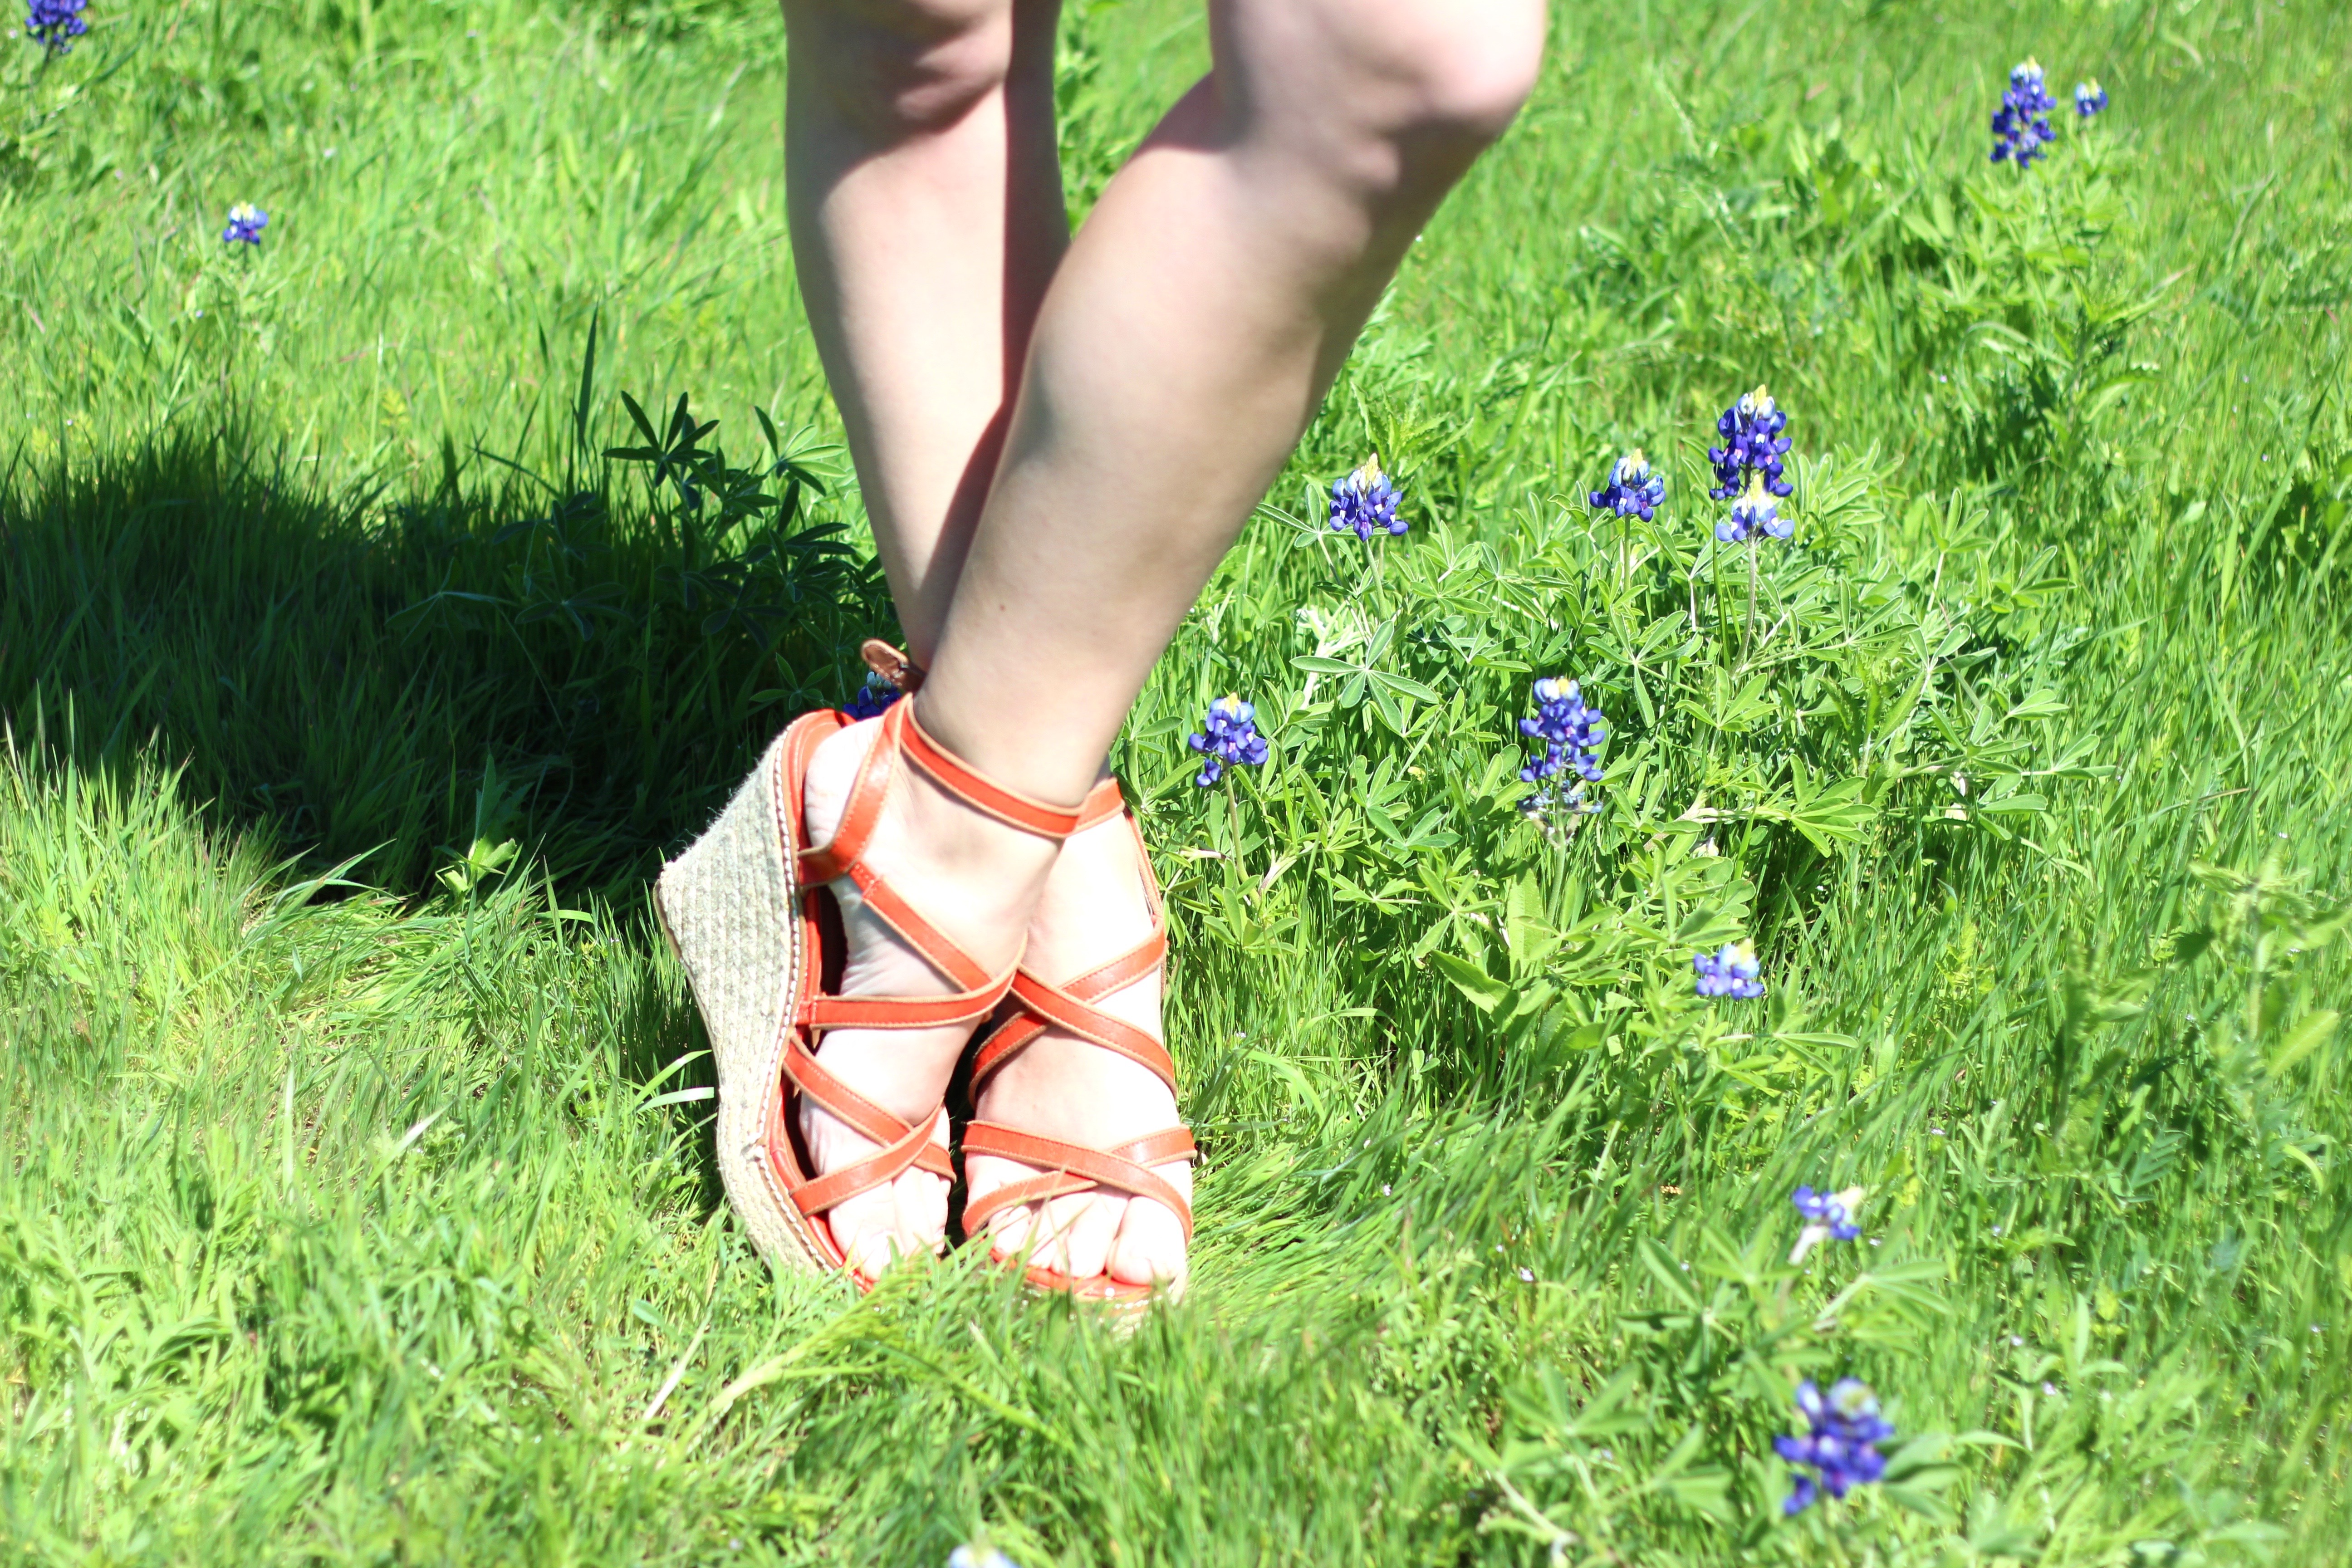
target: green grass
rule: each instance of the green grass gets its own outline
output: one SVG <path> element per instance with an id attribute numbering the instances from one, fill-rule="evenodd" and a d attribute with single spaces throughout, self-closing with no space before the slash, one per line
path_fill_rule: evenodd
<path id="1" fill-rule="evenodd" d="M 761 5 L 92 5 L 92 34 L 63 61 L 7 50 L 0 194 L 0 1558 L 35 1562 L 937 1562 L 981 1534 L 1033 1563 L 2336 1563 L 2352 1535 L 2352 1263 L 2344 911 L 2352 897 L 2352 16 L 2320 0 L 1961 6 L 1916 1 L 1568 8 L 1530 111 L 1431 227 L 1285 479 L 1166 658 L 1119 749 L 1175 904 L 1172 1036 L 1204 1148 L 1195 1291 L 1129 1335 L 1015 1291 L 965 1251 L 876 1293 L 767 1275 L 729 1220 L 711 1173 L 700 1028 L 649 922 L 645 886 L 791 713 L 848 689 L 856 639 L 888 620 L 793 284 L 781 212 L 781 24 Z M 1198 14 L 1174 0 L 1126 0 L 1072 17 L 1063 57 L 1066 163 L 1081 204 L 1202 55 Z M 1868 1378 L 1903 1435 L 1891 1483 L 1786 1522 L 1772 1454 L 1798 1376 Z M 1795 415 L 1797 540 L 1758 559 L 1710 549 L 1703 449 L 1717 412 L 1761 379 Z M 1539 827 L 1514 809 L 1527 679 L 1577 676 L 1613 725 L 1598 815 Z M 2115 99 L 2025 179 L 1985 163 L 1984 115 L 2027 52 Z M 1310 493 L 1375 448 L 1403 480 L 1413 532 L 1370 559 L 1317 534 Z M 752 482 L 779 507 L 735 513 L 647 484 L 623 391 L 662 426 L 681 393 L 709 420 L 704 497 Z M 1224 799 L 1193 788 L 1181 736 L 1228 689 L 1260 703 L 1276 757 Z M 1796 1184 L 1867 1185 L 1866 1237 L 1785 1268 Z M 1633 443 L 1673 476 L 1655 524 L 1592 519 L 1580 500 Z M 1690 953 L 1739 935 L 1758 943 L 1770 995 L 1707 1006 L 1690 994 Z M 225 255 L 216 233 L 234 200 L 273 214 L 259 254 Z"/>

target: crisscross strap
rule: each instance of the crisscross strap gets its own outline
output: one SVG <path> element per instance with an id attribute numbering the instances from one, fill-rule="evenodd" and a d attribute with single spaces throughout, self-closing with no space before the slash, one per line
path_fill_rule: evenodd
<path id="1" fill-rule="evenodd" d="M 1018 1008 L 986 1037 L 974 1057 L 974 1091 L 1050 1026 L 1057 1026 L 1124 1057 L 1152 1072 L 1172 1090 L 1176 1088 L 1174 1064 L 1160 1039 L 1100 1008 L 1098 1003 L 1155 972 L 1164 961 L 1167 942 L 1158 889 L 1139 829 L 1135 828 L 1135 847 L 1150 921 L 1150 933 L 1134 948 L 1097 968 L 1056 984 L 1024 967 L 1017 972 L 1010 990 Z M 1101 822 L 1125 810 L 1115 780 L 1106 779 L 1089 796 L 1080 815 L 1087 826 Z"/>
<path id="2" fill-rule="evenodd" d="M 890 1183 L 910 1168 L 920 1168 L 952 1182 L 955 1173 L 946 1149 L 933 1137 L 946 1111 L 940 1106 L 919 1124 L 908 1123 L 856 1092 L 824 1068 L 807 1046 L 805 1037 L 796 1031 L 788 1041 L 783 1070 L 798 1092 L 881 1147 L 867 1158 L 795 1185 L 790 1195 L 803 1213 L 814 1218 L 854 1196 Z"/>
<path id="3" fill-rule="evenodd" d="M 808 846 L 801 800 L 810 744 L 788 752 L 777 793 L 780 835 L 796 855 L 805 900 L 803 919 L 812 934 L 820 931 L 816 902 L 824 883 L 848 877 L 870 909 L 955 990 L 928 997 L 823 995 L 816 984 L 806 985 L 788 1027 L 782 1072 L 786 1084 L 772 1103 L 771 1159 L 792 1147 L 786 1106 L 794 1092 L 824 1109 L 880 1147 L 866 1158 L 818 1177 L 780 1166 L 790 1200 L 811 1219 L 916 1167 L 952 1181 L 955 1169 L 937 1134 L 945 1116 L 943 1106 L 912 1124 L 856 1092 L 818 1061 L 815 1045 L 835 1028 L 911 1029 L 979 1021 L 993 1011 L 1015 981 L 1015 965 L 992 973 L 921 914 L 864 860 L 902 755 L 957 797 L 1001 820 L 1056 840 L 1066 837 L 1085 812 L 1036 802 L 996 784 L 931 741 L 903 700 L 881 716 L 878 733 L 855 774 L 835 837 L 824 847 Z"/>
<path id="4" fill-rule="evenodd" d="M 1108 1150 L 1097 1150 L 985 1121 L 974 1121 L 965 1128 L 964 1153 L 1008 1159 L 1037 1168 L 1045 1173 L 1003 1184 L 967 1205 L 964 1216 L 966 1234 L 980 1235 L 992 1216 L 1007 1208 L 1106 1187 L 1163 1204 L 1178 1217 L 1188 1245 L 1194 1227 L 1190 1205 L 1174 1187 L 1149 1167 L 1197 1158 L 1197 1148 L 1190 1130 L 1181 1126 L 1166 1129 Z"/>
<path id="5" fill-rule="evenodd" d="M 911 702 L 901 700 L 882 715 L 879 734 L 863 760 L 850 789 L 840 824 L 828 845 L 798 848 L 803 879 L 812 887 L 845 876 L 853 881 L 868 907 L 957 991 L 925 998 L 813 996 L 804 1007 L 801 1022 L 814 1031 L 843 1027 L 908 1029 L 979 1021 L 990 1013 L 1014 982 L 1014 969 L 992 973 L 975 961 L 867 865 L 863 858 L 880 818 L 897 760 L 902 754 L 950 794 L 999 820 L 1059 841 L 1074 830 L 1086 810 L 1054 806 L 999 786 L 934 742 L 913 716 Z"/>
<path id="6" fill-rule="evenodd" d="M 984 1039 L 974 1060 L 974 1091 L 1050 1026 L 1060 1027 L 1144 1067 L 1174 1090 L 1175 1067 L 1164 1045 L 1155 1036 L 1102 1010 L 1098 1003 L 1154 973 L 1163 962 L 1167 945 L 1160 893 L 1139 828 L 1129 816 L 1151 931 L 1136 947 L 1091 971 L 1056 984 L 1024 968 L 1017 973 L 1011 992 L 1016 1009 Z M 1149 1167 L 1195 1158 L 1198 1151 L 1189 1129 L 1175 1126 L 1109 1150 L 1097 1150 L 978 1120 L 966 1128 L 964 1153 L 1009 1159 L 1037 1168 L 1042 1174 L 1007 1184 L 968 1204 L 963 1220 L 968 1234 L 979 1234 L 992 1215 L 1007 1208 L 1105 1187 L 1161 1203 L 1178 1216 L 1189 1244 L 1193 1226 L 1189 1205 L 1174 1187 Z M 1088 826 L 1125 811 L 1115 780 L 1107 780 L 1089 796 L 1081 816 Z"/>

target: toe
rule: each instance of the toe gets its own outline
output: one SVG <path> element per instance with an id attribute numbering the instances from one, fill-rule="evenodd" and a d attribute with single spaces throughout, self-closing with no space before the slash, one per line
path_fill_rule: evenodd
<path id="1" fill-rule="evenodd" d="M 1182 1228 L 1175 1214 L 1160 1202 L 1141 1197 L 1127 1203 L 1124 1216 L 1108 1253 L 1108 1272 L 1119 1283 L 1132 1285 L 1167 1284 L 1171 1289 L 1181 1289 L 1187 1271 L 1187 1248 Z"/>
<path id="2" fill-rule="evenodd" d="M 923 1171 L 910 1171 L 894 1183 L 896 1220 L 895 1237 L 901 1257 L 937 1253 L 944 1247 L 950 1184 L 941 1178 Z"/>
<path id="3" fill-rule="evenodd" d="M 1043 1223 L 1051 1240 L 1044 1250 L 1054 1255 L 1049 1266 L 1075 1279 L 1088 1279 L 1102 1274 L 1126 1200 L 1096 1194 L 1084 1194 L 1049 1200 Z"/>
<path id="4" fill-rule="evenodd" d="M 1023 1205 L 1000 1210 L 989 1218 L 988 1234 L 992 1255 L 1001 1260 L 1014 1262 L 1022 1261 L 1031 1249 L 1035 1233 L 1034 1206 Z"/>
<path id="5" fill-rule="evenodd" d="M 900 1239 L 898 1220 L 898 1201 L 891 1186 L 883 1186 L 845 1200 L 825 1215 L 835 1243 L 842 1250 L 851 1269 L 876 1279 L 907 1250 Z"/>

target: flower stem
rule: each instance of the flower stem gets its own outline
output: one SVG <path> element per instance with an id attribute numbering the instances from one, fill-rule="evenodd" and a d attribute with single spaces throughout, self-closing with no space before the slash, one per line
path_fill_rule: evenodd
<path id="1" fill-rule="evenodd" d="M 1230 862 L 1246 882 L 1246 869 L 1243 863 L 1243 854 L 1237 800 L 1234 785 L 1229 782 L 1225 793 L 1228 801 L 1231 847 Z"/>
<path id="2" fill-rule="evenodd" d="M 1746 627 L 1743 639 L 1742 668 L 1746 667 L 1751 656 L 1755 630 L 1756 606 L 1758 585 L 1757 549 L 1755 541 L 1751 538 L 1747 545 L 1748 584 L 1749 589 Z"/>

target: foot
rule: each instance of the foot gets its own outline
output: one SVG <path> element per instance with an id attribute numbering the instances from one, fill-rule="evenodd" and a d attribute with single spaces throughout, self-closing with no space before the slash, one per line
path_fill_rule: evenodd
<path id="1" fill-rule="evenodd" d="M 1048 1028 L 982 1085 L 973 1108 L 976 1119 L 1084 1146 L 1106 1150 L 1178 1124 L 1175 1095 L 1153 1071 L 1060 1028 Z M 1184 1228 L 1175 1214 L 1159 1201 L 1101 1190 L 1005 1209 L 990 1217 L 987 1238 L 993 1253 L 1082 1279 L 1107 1274 L 1121 1284 L 1181 1286 L 1187 1268 Z M 1149 935 L 1151 917 L 1132 831 L 1123 818 L 1114 817 L 1071 837 L 1055 862 L 1029 929 L 1024 967 L 1048 982 L 1062 983 L 1122 956 Z M 1156 1037 L 1160 1034 L 1161 978 L 1157 970 L 1098 1004 L 1104 1011 Z M 966 1169 L 972 1199 L 1039 1173 L 1017 1162 L 971 1154 Z M 1180 1161 L 1154 1168 L 1189 1203 L 1192 1179 L 1189 1163 Z"/>
<path id="2" fill-rule="evenodd" d="M 1057 847 L 1052 842 L 1003 826 L 962 805 L 900 759 L 864 861 L 940 932 L 992 973 L 1012 963 Z M 961 1024 L 920 1030 L 835 1029 L 816 1047 L 817 1060 L 852 1090 L 913 1125 L 933 1114 L 974 1025 Z M 901 1258 L 940 1252 L 945 1237 L 950 1184 L 931 1173 L 911 1168 L 891 1182 L 838 1204 L 824 1215 L 851 1268 L 873 1279 Z M 841 909 L 847 949 L 839 994 L 919 997 L 959 990 L 868 908 L 854 882 L 845 877 L 827 884 Z M 880 734 L 878 719 L 844 728 L 819 743 L 808 764 L 803 798 L 810 843 L 826 845 L 837 830 L 858 769 Z M 878 1146 L 804 1097 L 798 1115 L 813 1169 L 820 1175 L 867 1158 Z M 936 1137 L 945 1146 L 944 1118 Z"/>

